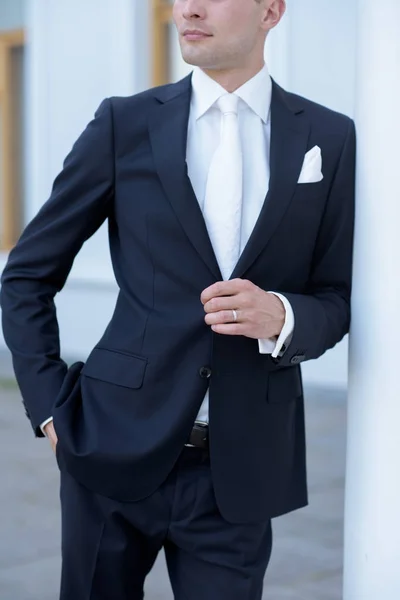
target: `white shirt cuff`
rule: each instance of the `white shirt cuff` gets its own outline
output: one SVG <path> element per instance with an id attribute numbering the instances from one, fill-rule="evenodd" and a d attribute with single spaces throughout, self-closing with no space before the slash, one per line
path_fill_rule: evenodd
<path id="1" fill-rule="evenodd" d="M 40 429 L 41 429 L 43 434 L 45 435 L 45 433 L 44 429 L 46 425 L 52 421 L 53 421 L 53 417 L 49 417 L 49 418 L 42 423 L 41 422 Z"/>
<path id="2" fill-rule="evenodd" d="M 287 298 L 280 294 L 275 292 L 268 292 L 272 293 L 280 299 L 284 305 L 286 313 L 285 322 L 280 335 L 277 340 L 275 339 L 258 339 L 259 349 L 260 354 L 270 354 L 274 359 L 282 355 L 292 340 L 295 324 L 295 319 L 293 309 Z"/>

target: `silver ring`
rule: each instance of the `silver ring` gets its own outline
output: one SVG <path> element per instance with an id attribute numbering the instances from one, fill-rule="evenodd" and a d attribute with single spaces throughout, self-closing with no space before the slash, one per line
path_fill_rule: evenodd
<path id="1" fill-rule="evenodd" d="M 237 311 L 233 309 L 232 308 L 233 318 L 233 322 L 235 322 L 236 323 L 238 318 Z"/>

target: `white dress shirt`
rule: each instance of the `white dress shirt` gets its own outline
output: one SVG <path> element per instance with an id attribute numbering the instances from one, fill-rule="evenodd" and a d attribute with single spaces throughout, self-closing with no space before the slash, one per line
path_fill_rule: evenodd
<path id="1" fill-rule="evenodd" d="M 240 247 L 240 254 L 246 245 L 260 213 L 268 191 L 270 174 L 269 154 L 271 131 L 270 112 L 272 92 L 272 82 L 265 64 L 263 69 L 234 93 L 240 97 L 238 114 L 243 156 L 243 188 L 242 221 Z M 203 210 L 206 190 L 207 178 L 212 158 L 220 139 L 221 112 L 214 104 L 227 91 L 199 69 L 195 69 L 192 78 L 192 94 L 188 127 L 187 156 L 188 174 L 201 209 Z M 285 297 L 276 294 L 282 301 L 286 310 L 286 320 L 278 340 L 272 339 L 258 340 L 260 354 L 270 354 L 274 357 L 279 356 L 292 337 L 295 323 L 292 307 Z M 208 422 L 208 412 L 209 400 L 207 392 L 198 415 L 198 421 Z M 42 430 L 52 419 L 51 417 L 41 424 Z"/>
<path id="2" fill-rule="evenodd" d="M 238 116 L 243 155 L 243 185 L 242 218 L 240 249 L 241 254 L 249 239 L 259 216 L 269 188 L 270 170 L 270 149 L 271 127 L 270 113 L 272 93 L 272 82 L 265 64 L 263 68 L 258 74 L 234 92 L 239 98 L 239 107 Z M 219 145 L 221 126 L 221 112 L 215 104 L 222 95 L 226 94 L 226 90 L 197 67 L 192 75 L 192 93 L 188 127 L 187 156 L 188 174 L 201 209 L 203 212 L 208 173 L 213 155 Z M 292 308 L 287 299 L 280 294 L 276 294 L 283 302 L 286 312 L 285 324 L 278 339 L 268 339 L 258 340 L 260 353 L 277 357 L 290 341 L 294 328 L 294 316 Z M 209 396 L 207 392 L 197 418 L 200 422 L 208 422 L 209 404 Z"/>

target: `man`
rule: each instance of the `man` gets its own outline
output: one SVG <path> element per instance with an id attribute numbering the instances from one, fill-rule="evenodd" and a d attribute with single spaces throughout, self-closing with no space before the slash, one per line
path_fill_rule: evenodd
<path id="1" fill-rule="evenodd" d="M 37 436 L 45 432 L 56 451 L 61 477 L 63 570 L 60 596 L 64 600 L 129 600 L 143 598 L 143 581 L 163 547 L 176 600 L 260 600 L 272 543 L 271 519 L 307 504 L 303 402 L 300 363 L 320 356 L 344 336 L 349 329 L 354 196 L 355 135 L 352 120 L 282 90 L 269 76 L 263 59 L 266 34 L 280 21 L 285 9 L 285 0 L 175 0 L 173 11 L 184 59 L 196 67 L 192 77 L 132 97 L 106 99 L 70 153 L 48 201 L 27 228 L 11 255 L 3 276 L 2 297 L 4 335 L 13 354 L 15 369 L 27 412 Z M 54 296 L 63 288 L 75 257 L 84 242 L 107 219 L 111 253 L 119 293 L 113 317 L 86 362 L 68 368 L 61 359 Z"/>

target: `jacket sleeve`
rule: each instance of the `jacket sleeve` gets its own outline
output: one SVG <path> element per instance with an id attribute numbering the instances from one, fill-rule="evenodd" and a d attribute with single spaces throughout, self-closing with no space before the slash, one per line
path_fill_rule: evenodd
<path id="1" fill-rule="evenodd" d="M 63 288 L 76 256 L 83 244 L 101 225 L 107 217 L 114 188 L 114 156 L 111 100 L 103 101 L 92 120 L 77 141 L 65 161 L 62 171 L 55 180 L 50 198 L 26 228 L 16 246 L 11 252 L 2 276 L 1 299 L 3 329 L 5 340 L 12 354 L 15 373 L 21 392 L 26 412 L 37 436 L 43 436 L 39 424 L 49 417 L 67 371 L 67 366 L 60 356 L 59 330 L 54 299 L 55 295 Z"/>
<path id="2" fill-rule="evenodd" d="M 309 359 L 316 359 L 339 342 L 349 332 L 354 222 L 355 206 L 355 166 L 356 142 L 354 122 L 349 119 L 349 125 L 321 224 L 313 258 L 306 294 L 283 293 L 293 308 L 295 320 L 295 326 L 292 340 L 283 356 L 274 361 L 283 367 L 293 365 Z"/>

